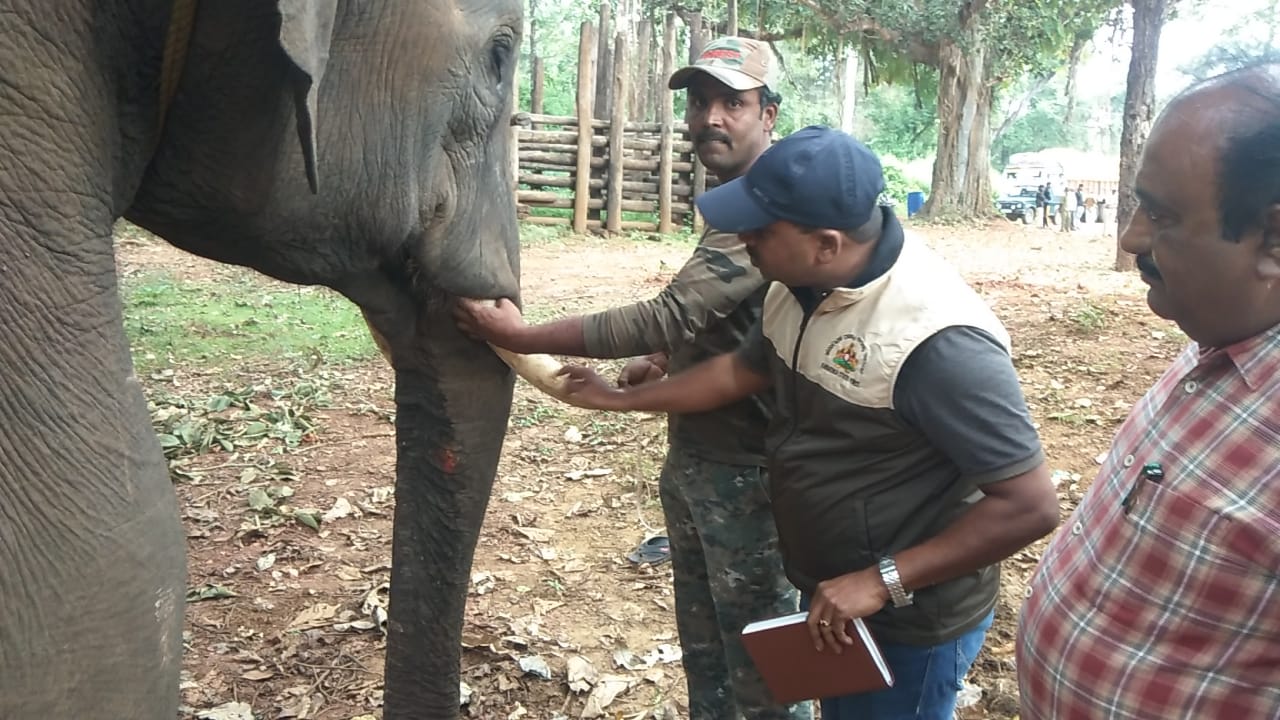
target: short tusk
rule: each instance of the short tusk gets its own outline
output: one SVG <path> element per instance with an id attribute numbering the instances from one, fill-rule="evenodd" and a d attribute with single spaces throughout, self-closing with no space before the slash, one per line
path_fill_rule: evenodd
<path id="1" fill-rule="evenodd" d="M 558 374 L 564 365 L 548 354 L 522 354 L 488 343 L 493 352 L 509 366 L 519 376 L 541 391 L 563 402 L 572 404 L 568 390 L 568 378 Z M 472 302 L 485 303 L 497 303 L 494 299 L 482 300 L 473 299 Z"/>
<path id="2" fill-rule="evenodd" d="M 490 344 L 492 350 L 521 377 L 541 391 L 563 402 L 570 402 L 567 377 L 558 375 L 563 365 L 551 356 L 546 354 L 521 354 Z"/>

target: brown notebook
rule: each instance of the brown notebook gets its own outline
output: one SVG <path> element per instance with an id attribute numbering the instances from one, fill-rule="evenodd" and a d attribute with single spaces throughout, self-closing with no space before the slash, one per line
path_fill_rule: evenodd
<path id="1" fill-rule="evenodd" d="M 876 642 L 861 619 L 852 620 L 847 633 L 854 639 L 854 645 L 844 647 L 840 655 L 827 648 L 820 652 L 815 649 L 805 622 L 808 613 L 799 613 L 753 622 L 742 630 L 742 641 L 776 702 L 780 704 L 881 690 L 893 686 L 893 674 L 885 661 Z"/>

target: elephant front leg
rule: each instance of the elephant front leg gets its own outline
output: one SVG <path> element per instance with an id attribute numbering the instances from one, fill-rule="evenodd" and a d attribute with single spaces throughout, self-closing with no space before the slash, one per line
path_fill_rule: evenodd
<path id="1" fill-rule="evenodd" d="M 0 324 L 0 718 L 7 720 L 78 718 L 172 720 L 177 716 L 185 580 L 185 541 L 171 480 L 128 354 L 108 235 L 91 245 L 50 254 L 20 232 L 7 232 L 0 221 L 0 305 L 7 312 Z"/>
<path id="2" fill-rule="evenodd" d="M 406 361 L 403 352 L 396 349 L 397 470 L 384 709 L 385 720 L 449 719 L 458 716 L 462 624 L 473 556 L 501 452 L 512 395 L 513 375 L 485 346 L 460 337 L 446 318 L 436 318 L 431 346 L 412 361 Z"/>

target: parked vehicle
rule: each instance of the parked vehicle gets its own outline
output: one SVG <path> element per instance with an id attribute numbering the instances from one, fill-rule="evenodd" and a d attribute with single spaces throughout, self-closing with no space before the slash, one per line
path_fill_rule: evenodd
<path id="1" fill-rule="evenodd" d="M 1074 192 L 1081 186 L 1084 199 L 1084 211 L 1087 221 L 1101 221 L 1106 212 L 1112 212 L 1118 185 L 1118 159 L 1067 148 L 1053 148 L 1035 152 L 1015 153 L 1010 158 L 1001 176 L 1000 195 L 996 202 L 997 208 L 1007 219 L 1028 222 L 1034 215 L 1036 190 L 1047 183 L 1051 186 L 1050 223 L 1058 223 L 1058 211 L 1065 192 Z"/>
<path id="2" fill-rule="evenodd" d="M 997 200 L 997 205 L 1001 213 L 1009 220 L 1030 223 L 1036 218 L 1036 197 L 1037 187 L 1016 189 L 1016 192 L 1003 194 Z"/>

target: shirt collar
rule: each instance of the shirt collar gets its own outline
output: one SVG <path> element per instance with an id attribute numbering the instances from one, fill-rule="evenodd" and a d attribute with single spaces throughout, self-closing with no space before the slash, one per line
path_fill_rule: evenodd
<path id="1" fill-rule="evenodd" d="M 1223 347 L 1206 347 L 1192 343 L 1197 366 L 1202 366 L 1220 361 L 1229 361 L 1244 380 L 1244 384 L 1250 389 L 1257 389 L 1280 373 L 1280 323 L 1256 335 Z"/>
<path id="2" fill-rule="evenodd" d="M 1280 323 L 1254 336 L 1222 348 L 1208 350 L 1200 348 L 1202 360 L 1219 352 L 1226 355 L 1243 377 L 1247 386 L 1256 391 L 1280 374 Z"/>

